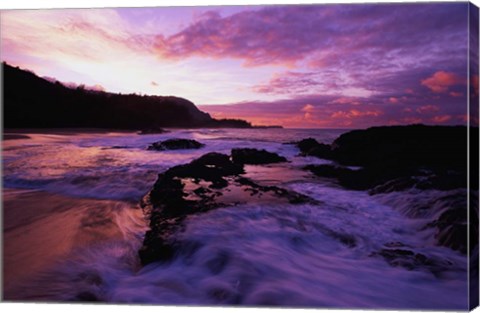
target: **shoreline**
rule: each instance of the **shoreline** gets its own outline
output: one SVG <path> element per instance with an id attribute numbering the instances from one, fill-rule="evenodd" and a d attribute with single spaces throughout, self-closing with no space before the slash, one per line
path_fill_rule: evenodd
<path id="1" fill-rule="evenodd" d="M 4 188 L 2 192 L 4 216 L 4 276 L 4 297 L 11 300 L 22 299 L 22 286 L 28 286 L 33 283 L 44 273 L 54 271 L 57 265 L 67 260 L 77 252 L 112 240 L 124 238 L 122 226 L 116 223 L 115 217 L 121 209 L 122 214 L 132 215 L 140 221 L 143 217 L 142 210 L 136 210 L 133 204 L 125 201 L 78 198 L 57 193 L 38 190 L 13 188 Z M 17 209 L 20 205 L 22 209 L 20 213 Z M 96 208 L 95 214 L 91 209 Z"/>

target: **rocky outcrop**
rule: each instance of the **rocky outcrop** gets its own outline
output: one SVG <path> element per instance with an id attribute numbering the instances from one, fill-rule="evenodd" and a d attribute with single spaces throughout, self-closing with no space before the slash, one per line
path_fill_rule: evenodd
<path id="1" fill-rule="evenodd" d="M 446 208 L 437 214 L 437 218 L 432 222 L 427 224 L 425 228 L 435 228 L 435 238 L 439 245 L 448 247 L 466 254 L 469 249 L 467 238 L 469 234 L 471 247 L 478 246 L 479 230 L 479 222 L 478 209 L 472 205 L 469 207 L 467 201 L 468 201 L 466 191 L 459 190 L 451 194 L 438 198 L 427 204 L 430 208 L 437 207 Z M 472 204 L 478 201 L 478 193 L 472 192 L 470 196 L 472 199 Z"/>
<path id="2" fill-rule="evenodd" d="M 168 139 L 168 140 L 156 142 L 151 144 L 147 149 L 150 150 L 162 151 L 167 150 L 171 150 L 192 149 L 198 149 L 204 147 L 204 144 L 201 143 L 197 141 L 189 139 Z"/>
<path id="3" fill-rule="evenodd" d="M 439 126 L 409 125 L 411 126 L 378 127 L 348 132 L 336 139 L 331 146 L 321 144 L 312 138 L 308 138 L 296 143 L 302 155 L 316 156 L 320 158 L 333 160 L 333 164 L 321 165 L 311 165 L 304 167 L 316 176 L 333 179 L 343 188 L 357 190 L 366 190 L 372 195 L 409 190 L 413 188 L 420 190 L 459 191 L 452 196 L 445 197 L 439 196 L 431 202 L 419 207 L 419 211 L 429 208 L 437 208 L 436 216 L 434 221 L 425 225 L 425 229 L 435 228 L 434 238 L 438 244 L 465 253 L 478 247 L 478 209 L 470 209 L 470 220 L 467 214 L 467 173 L 478 173 L 478 162 L 471 162 L 471 169 L 467 165 L 467 128 L 460 126 Z M 396 249 L 379 252 L 391 264 L 398 264 L 406 268 L 425 265 L 434 266 L 423 256 L 409 251 Z M 472 179 L 469 187 L 473 190 L 478 190 L 478 179 Z M 473 204 L 478 203 L 478 192 L 470 192 Z M 478 142 L 478 128 L 472 131 L 473 142 Z M 471 244 L 469 249 L 467 243 L 468 231 L 470 231 Z"/>
<path id="4" fill-rule="evenodd" d="M 312 138 L 307 138 L 295 143 L 301 152 L 301 155 L 306 156 L 313 156 L 324 159 L 330 159 L 334 156 L 332 154 L 331 146 L 326 144 L 320 143 L 316 140 Z"/>
<path id="5" fill-rule="evenodd" d="M 375 127 L 364 130 L 357 130 L 345 133 L 335 140 L 331 146 L 322 144 L 311 138 L 305 139 L 296 144 L 303 155 L 311 155 L 335 161 L 337 165 L 327 166 L 311 166 L 306 168 L 318 176 L 336 178 L 343 187 L 351 189 L 366 190 L 374 188 L 373 193 L 378 193 L 404 190 L 410 188 L 448 190 L 467 187 L 467 165 L 466 158 L 467 144 L 466 139 L 467 127 L 460 127 L 412 125 L 411 126 Z M 344 166 L 355 166 L 361 168 L 356 170 L 349 170 Z M 471 171 L 478 171 L 478 164 L 472 163 L 473 167 Z M 477 182 L 472 188 L 478 188 Z"/>
<path id="6" fill-rule="evenodd" d="M 183 226 L 183 220 L 190 215 L 199 214 L 221 207 L 238 205 L 243 203 L 268 200 L 273 204 L 285 202 L 294 204 L 307 203 L 317 203 L 313 198 L 276 186 L 263 186 L 246 177 L 241 176 L 244 172 L 243 164 L 233 163 L 228 155 L 217 153 L 208 153 L 190 163 L 173 167 L 165 172 L 160 174 L 151 191 L 143 198 L 141 205 L 150 218 L 150 230 L 146 232 L 142 248 L 140 249 L 139 254 L 142 264 L 147 264 L 154 261 L 167 262 L 180 253 L 190 253 L 198 247 L 197 243 L 180 241 L 174 236 Z"/>
<path id="7" fill-rule="evenodd" d="M 239 164 L 254 164 L 252 165 L 286 162 L 287 160 L 286 158 L 275 153 L 269 152 L 263 149 L 262 150 L 250 148 L 241 148 L 239 149 L 232 149 L 231 153 L 233 162 Z"/>

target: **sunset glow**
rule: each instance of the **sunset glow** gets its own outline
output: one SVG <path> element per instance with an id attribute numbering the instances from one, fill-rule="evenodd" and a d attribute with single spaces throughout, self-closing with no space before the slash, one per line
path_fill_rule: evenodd
<path id="1" fill-rule="evenodd" d="M 255 124 L 302 128 L 345 128 L 418 123 L 454 125 L 466 123 L 467 83 L 467 22 L 468 2 L 429 4 L 396 4 L 256 6 L 194 7 L 1 11 L 1 59 L 9 64 L 34 71 L 39 76 L 74 86 L 83 84 L 89 88 L 113 92 L 179 96 L 190 100 L 214 117 L 243 118 Z"/>

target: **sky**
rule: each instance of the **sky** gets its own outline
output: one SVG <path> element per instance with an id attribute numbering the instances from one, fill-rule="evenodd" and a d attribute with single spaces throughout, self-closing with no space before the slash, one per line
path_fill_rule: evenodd
<path id="1" fill-rule="evenodd" d="M 258 125 L 279 125 L 297 128 L 360 128 L 372 126 L 420 123 L 454 125 L 467 123 L 468 2 L 451 3 L 351 4 L 261 6 L 221 6 L 152 8 L 25 10 L 5 10 L 0 13 L 1 60 L 13 65 L 31 70 L 40 76 L 72 86 L 83 84 L 92 89 L 114 92 L 156 95 L 174 95 L 188 99 L 215 118 L 242 118 Z"/>

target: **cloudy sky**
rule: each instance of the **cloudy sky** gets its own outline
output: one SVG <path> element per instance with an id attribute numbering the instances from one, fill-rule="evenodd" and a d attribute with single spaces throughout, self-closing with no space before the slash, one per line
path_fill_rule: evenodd
<path id="1" fill-rule="evenodd" d="M 256 124 L 279 124 L 286 127 L 337 128 L 419 123 L 434 124 L 465 124 L 467 96 L 468 6 L 467 2 L 419 4 L 340 4 L 320 5 L 203 7 L 159 8 L 1 11 L 1 59 L 13 65 L 32 70 L 40 76 L 58 80 L 68 84 L 84 84 L 93 88 L 114 92 L 180 96 L 190 100 L 215 117 L 244 118 Z"/>

